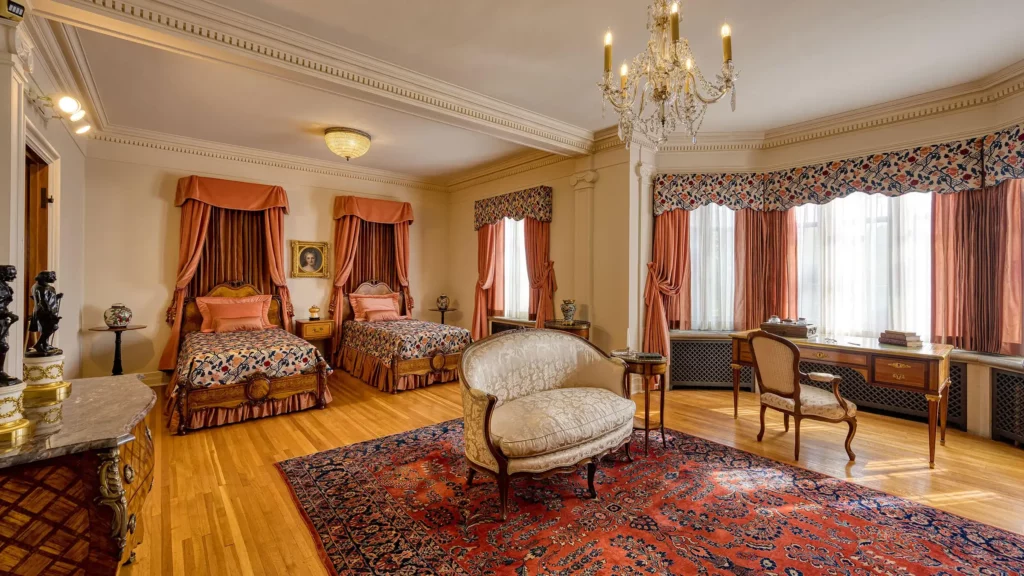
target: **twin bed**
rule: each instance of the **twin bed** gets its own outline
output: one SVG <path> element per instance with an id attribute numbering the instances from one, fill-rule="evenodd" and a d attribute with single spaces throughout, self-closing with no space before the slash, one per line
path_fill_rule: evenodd
<path id="1" fill-rule="evenodd" d="M 324 408 L 332 399 L 326 380 L 332 371 L 323 355 L 313 345 L 283 329 L 281 301 L 274 295 L 267 312 L 268 329 L 225 332 L 202 332 L 203 316 L 194 297 L 185 302 L 177 367 L 168 386 L 166 410 L 169 428 L 180 434 L 197 429 L 287 413 L 314 407 Z M 439 383 L 458 381 L 458 366 L 462 351 L 471 341 L 469 332 L 461 328 L 411 319 L 356 322 L 350 300 L 346 296 L 343 308 L 339 358 L 342 369 L 370 385 L 391 393 Z M 242 298 L 261 295 L 256 288 L 249 284 L 229 283 L 212 288 L 207 298 Z M 385 283 L 365 282 L 352 292 L 358 295 L 384 295 L 394 293 Z"/>

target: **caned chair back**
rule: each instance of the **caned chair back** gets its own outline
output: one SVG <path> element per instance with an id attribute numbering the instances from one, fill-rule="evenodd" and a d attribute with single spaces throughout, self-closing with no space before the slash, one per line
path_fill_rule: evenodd
<path id="1" fill-rule="evenodd" d="M 768 392 L 785 397 L 793 397 L 799 394 L 799 348 L 791 342 L 781 337 L 762 331 L 758 331 L 749 337 L 755 369 L 762 392 Z"/>

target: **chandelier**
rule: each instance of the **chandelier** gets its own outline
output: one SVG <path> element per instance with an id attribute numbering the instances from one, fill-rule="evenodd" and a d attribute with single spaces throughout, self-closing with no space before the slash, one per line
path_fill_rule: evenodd
<path id="1" fill-rule="evenodd" d="M 651 34 L 646 50 L 634 57 L 631 64 L 622 63 L 619 82 L 613 82 L 612 69 L 612 37 L 610 29 L 605 36 L 603 79 L 599 84 L 605 102 L 609 103 L 619 114 L 618 134 L 628 148 L 632 141 L 634 132 L 638 132 L 657 149 L 680 127 L 696 142 L 696 136 L 702 124 L 707 106 L 731 93 L 731 108 L 735 110 L 735 82 L 737 77 L 732 58 L 731 31 L 728 24 L 722 25 L 723 63 L 714 83 L 705 78 L 692 55 L 688 40 L 679 36 L 680 15 L 678 1 L 669 4 L 668 0 L 656 0 L 648 8 L 648 29 Z"/>
<path id="2" fill-rule="evenodd" d="M 351 128 L 333 127 L 325 130 L 325 142 L 331 152 L 348 160 L 362 156 L 368 151 L 372 139 L 368 133 Z"/>

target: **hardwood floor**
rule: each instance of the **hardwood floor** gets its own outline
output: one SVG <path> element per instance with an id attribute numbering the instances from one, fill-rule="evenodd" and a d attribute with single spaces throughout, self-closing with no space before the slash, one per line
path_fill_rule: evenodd
<path id="1" fill-rule="evenodd" d="M 281 460 L 409 430 L 461 416 L 461 402 L 457 383 L 393 395 L 382 393 L 341 373 L 331 378 L 333 401 L 327 408 L 190 433 L 182 438 L 168 434 L 159 408 L 149 416 L 157 453 L 156 483 L 143 512 L 144 540 L 137 551 L 137 562 L 121 572 L 130 575 L 326 574 L 311 538 L 285 484 L 273 464 Z M 1019 533 L 1024 533 L 1024 450 L 950 430 L 945 447 L 937 447 L 936 469 L 928 469 L 926 425 L 862 412 L 854 447 L 858 461 L 849 464 L 843 446 L 847 427 L 806 421 L 802 425 L 801 460 L 796 464 Z M 751 393 L 741 393 L 740 420 L 733 420 L 731 391 L 670 391 L 665 401 L 668 427 L 792 464 L 793 434 L 783 432 L 782 415 L 769 411 L 767 432 L 762 443 L 755 442 L 759 426 L 756 400 Z"/>

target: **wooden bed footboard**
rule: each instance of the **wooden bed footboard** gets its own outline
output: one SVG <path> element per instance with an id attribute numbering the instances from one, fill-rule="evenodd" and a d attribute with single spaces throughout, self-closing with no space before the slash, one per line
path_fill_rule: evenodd
<path id="1" fill-rule="evenodd" d="M 319 369 L 316 373 L 300 374 L 278 378 L 269 378 L 262 374 L 256 374 L 244 381 L 234 384 L 193 389 L 186 386 L 181 387 L 178 398 L 177 407 L 179 418 L 177 433 L 181 435 L 188 433 L 191 415 L 198 411 L 221 408 L 231 409 L 246 405 L 260 405 L 269 400 L 282 400 L 298 394 L 310 392 L 316 395 L 318 408 L 326 408 L 325 398 L 327 383 L 327 377 L 325 371 Z"/>
<path id="2" fill-rule="evenodd" d="M 435 373 L 443 371 L 457 371 L 462 354 L 459 352 L 446 354 L 441 352 L 436 352 L 431 356 L 406 360 L 394 360 L 392 368 L 396 378 L 411 375 L 422 375 Z"/>

